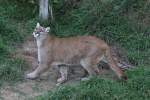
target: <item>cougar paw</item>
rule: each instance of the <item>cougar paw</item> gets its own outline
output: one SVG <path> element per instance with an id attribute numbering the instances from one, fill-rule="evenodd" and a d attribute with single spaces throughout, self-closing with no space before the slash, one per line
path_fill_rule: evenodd
<path id="1" fill-rule="evenodd" d="M 127 81 L 128 79 L 129 78 L 125 75 L 124 75 L 120 78 L 124 81 Z"/>
<path id="2" fill-rule="evenodd" d="M 57 83 L 56 86 L 60 86 L 61 83 Z"/>
<path id="3" fill-rule="evenodd" d="M 61 77 L 61 78 L 58 79 L 57 82 L 56 86 L 58 86 L 66 81 L 66 79 Z"/>
<path id="4" fill-rule="evenodd" d="M 35 73 L 33 72 L 26 75 L 27 80 L 28 79 L 35 79 L 39 76 Z"/>
<path id="5" fill-rule="evenodd" d="M 61 77 L 62 78 L 60 78 L 56 81 L 59 83 L 64 83 L 62 82 L 66 81 L 66 79 Z"/>
<path id="6" fill-rule="evenodd" d="M 89 77 L 85 77 L 80 80 L 82 81 L 87 81 L 91 79 Z"/>

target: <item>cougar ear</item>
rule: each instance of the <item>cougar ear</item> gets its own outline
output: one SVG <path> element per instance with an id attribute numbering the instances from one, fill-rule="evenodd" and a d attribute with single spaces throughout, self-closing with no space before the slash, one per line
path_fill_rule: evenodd
<path id="1" fill-rule="evenodd" d="M 38 22 L 36 26 L 38 29 L 40 27 L 40 23 Z"/>
<path id="2" fill-rule="evenodd" d="M 50 30 L 50 27 L 48 27 L 44 30 L 47 32 L 51 31 Z"/>

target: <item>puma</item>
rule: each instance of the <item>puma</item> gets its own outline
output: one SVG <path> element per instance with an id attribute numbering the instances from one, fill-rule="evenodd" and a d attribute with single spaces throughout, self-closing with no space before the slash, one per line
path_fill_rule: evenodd
<path id="1" fill-rule="evenodd" d="M 116 61 L 114 60 L 110 51 L 110 47 L 102 40 L 94 36 L 81 36 L 66 38 L 60 38 L 53 36 L 49 35 L 50 27 L 45 28 L 39 25 L 41 24 L 37 23 L 36 27 L 33 33 L 34 38 L 35 37 L 37 45 L 38 53 L 38 61 L 39 63 L 37 68 L 32 72 L 26 75 L 26 77 L 30 79 L 34 79 L 38 77 L 38 76 L 49 68 L 49 66 L 60 66 L 60 72 L 61 76 L 57 81 L 58 83 L 62 83 L 67 80 L 68 68 L 63 66 L 69 66 L 78 64 L 80 65 L 88 72 L 89 76 L 91 76 L 96 75 L 100 73 L 100 71 L 97 65 L 101 60 L 106 60 L 111 69 L 115 72 L 119 79 L 123 79 L 126 80 L 127 78 L 125 74 L 123 72 L 118 66 Z"/>

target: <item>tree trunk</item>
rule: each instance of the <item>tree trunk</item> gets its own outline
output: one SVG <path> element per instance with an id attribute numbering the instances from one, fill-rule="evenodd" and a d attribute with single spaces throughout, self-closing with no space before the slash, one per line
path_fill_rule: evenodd
<path id="1" fill-rule="evenodd" d="M 39 19 L 43 22 L 48 20 L 49 16 L 49 0 L 39 0 Z"/>

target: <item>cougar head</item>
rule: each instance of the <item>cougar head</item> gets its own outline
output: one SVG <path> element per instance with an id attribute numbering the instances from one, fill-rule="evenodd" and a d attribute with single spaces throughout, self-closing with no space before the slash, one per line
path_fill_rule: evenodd
<path id="1" fill-rule="evenodd" d="M 47 37 L 49 30 L 50 32 L 50 27 L 47 27 L 45 28 L 41 26 L 40 25 L 38 22 L 33 32 L 33 36 L 37 39 L 45 39 Z"/>

